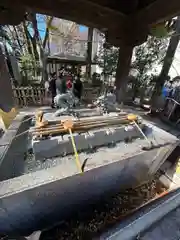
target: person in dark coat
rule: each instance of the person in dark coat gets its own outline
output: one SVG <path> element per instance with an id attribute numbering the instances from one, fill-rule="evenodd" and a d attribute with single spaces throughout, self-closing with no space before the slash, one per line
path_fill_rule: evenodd
<path id="1" fill-rule="evenodd" d="M 78 98 L 80 100 L 82 95 L 83 85 L 80 79 L 80 75 L 78 75 L 73 84 L 73 92 L 74 96 Z"/>
<path id="2" fill-rule="evenodd" d="M 67 90 L 66 81 L 65 70 L 64 70 L 60 72 L 59 75 L 59 76 L 56 81 L 56 90 L 57 94 L 66 94 Z"/>
<path id="3" fill-rule="evenodd" d="M 49 90 L 51 94 L 52 101 L 51 106 L 52 108 L 56 107 L 54 105 L 54 98 L 56 95 L 56 73 L 55 72 L 51 74 L 51 78 L 49 84 Z"/>

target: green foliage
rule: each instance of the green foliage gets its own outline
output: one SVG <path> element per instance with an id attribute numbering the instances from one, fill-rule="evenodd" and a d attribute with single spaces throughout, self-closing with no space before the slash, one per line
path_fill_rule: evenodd
<path id="1" fill-rule="evenodd" d="M 165 25 L 164 24 L 161 24 L 157 25 L 151 28 L 150 32 L 152 36 L 159 38 L 163 38 L 167 36 L 168 35 L 168 31 Z"/>
<path id="2" fill-rule="evenodd" d="M 6 31 L 5 27 L 0 25 L 0 41 L 8 41 L 6 42 L 11 43 L 11 41 Z"/>
<path id="3" fill-rule="evenodd" d="M 152 70 L 155 65 L 163 64 L 162 63 L 166 52 L 167 44 L 167 39 L 163 39 L 150 36 L 149 36 L 146 42 L 139 46 L 135 47 L 132 60 L 132 68 L 137 70 L 138 74 L 136 76 L 140 84 L 145 81 L 150 81 L 153 77 L 153 75 L 148 73 Z M 106 49 L 105 50 L 102 45 L 99 54 L 96 60 L 101 68 L 103 69 L 103 73 L 107 75 L 114 75 L 116 71 L 118 59 L 119 49 L 112 46 Z"/>
<path id="4" fill-rule="evenodd" d="M 153 68 L 155 64 L 161 64 L 163 59 L 164 59 L 165 54 L 167 45 L 167 39 L 161 39 L 153 37 L 150 36 L 145 43 L 139 46 L 135 47 L 134 52 L 134 61 L 132 62 L 132 66 L 136 69 L 137 69 L 141 77 L 144 73 L 145 74 Z"/>
<path id="5" fill-rule="evenodd" d="M 19 62 L 20 70 L 22 77 L 22 84 L 24 85 L 31 84 L 35 81 L 38 81 L 38 72 L 40 71 L 40 67 L 39 62 L 36 62 L 31 54 L 25 53 L 27 54 L 22 55 L 20 58 Z"/>
<path id="6" fill-rule="evenodd" d="M 33 59 L 32 55 L 31 55 L 27 53 L 27 54 L 22 55 L 20 59 L 20 63 L 21 69 L 22 71 L 33 67 L 34 60 Z"/>
<path id="7" fill-rule="evenodd" d="M 135 96 L 139 95 L 139 89 L 148 85 L 155 79 L 155 68 L 157 65 L 161 65 L 165 55 L 167 47 L 167 39 L 158 38 L 150 36 L 149 36 L 146 42 L 143 44 L 134 48 L 134 58 L 132 63 L 132 67 L 136 69 L 138 73 L 136 77 L 136 81 L 134 83 L 133 87 L 135 94 Z M 154 73 L 152 73 L 153 70 Z"/>
<path id="8" fill-rule="evenodd" d="M 146 42 L 141 45 L 134 48 L 131 67 L 136 72 L 134 81 L 132 81 L 132 85 L 131 85 L 133 93 L 134 98 L 140 95 L 140 91 L 148 85 L 152 83 L 153 80 L 154 82 L 156 72 L 154 71 L 156 66 L 162 64 L 166 52 L 168 40 L 164 38 L 158 38 L 151 36 L 149 36 Z M 119 49 L 112 46 L 105 50 L 102 46 L 100 52 L 100 53 L 97 59 L 99 66 L 103 69 L 103 73 L 105 73 L 105 75 L 115 75 L 118 59 Z M 132 70 L 130 74 L 133 72 Z"/>
<path id="9" fill-rule="evenodd" d="M 177 19 L 173 19 L 175 18 L 171 19 L 167 21 L 159 23 L 151 27 L 150 32 L 151 35 L 158 38 L 162 38 L 166 37 L 171 34 L 175 31 Z"/>
<path id="10" fill-rule="evenodd" d="M 7 25 L 5 26 L 0 26 L 0 39 L 2 39 L 5 44 L 9 46 L 13 51 L 14 55 L 18 58 L 21 55 L 22 51 L 22 47 L 24 44 L 23 38 L 22 35 L 22 31 L 20 25 L 18 26 L 13 26 Z"/>
<path id="11" fill-rule="evenodd" d="M 95 60 L 98 64 L 103 70 L 103 74 L 110 75 L 115 74 L 117 66 L 119 52 L 119 48 L 116 48 L 112 46 L 108 47 L 110 48 L 104 48 L 102 45 L 101 47 L 98 56 Z"/>

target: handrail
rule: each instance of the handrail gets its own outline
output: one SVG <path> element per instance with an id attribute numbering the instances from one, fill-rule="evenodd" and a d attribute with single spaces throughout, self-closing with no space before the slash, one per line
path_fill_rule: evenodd
<path id="1" fill-rule="evenodd" d="M 180 105 L 180 103 L 175 100 L 175 99 L 167 97 L 166 99 L 168 100 L 172 100 L 173 101 L 177 104 Z"/>

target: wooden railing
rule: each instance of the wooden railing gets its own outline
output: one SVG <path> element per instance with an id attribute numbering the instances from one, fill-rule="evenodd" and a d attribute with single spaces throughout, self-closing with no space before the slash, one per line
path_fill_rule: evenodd
<path id="1" fill-rule="evenodd" d="M 16 105 L 20 107 L 27 106 L 41 106 L 45 105 L 50 104 L 51 101 L 49 96 L 46 95 L 45 88 L 39 87 L 13 87 L 13 94 L 15 99 Z M 83 93 L 82 100 L 86 103 L 90 103 L 98 97 L 100 92 L 100 88 L 98 87 L 91 87 L 87 88 L 84 88 Z M 49 97 L 49 101 L 48 99 Z"/>
<path id="2" fill-rule="evenodd" d="M 15 99 L 16 105 L 21 106 L 19 107 L 26 106 L 31 106 L 44 105 L 45 95 L 45 88 L 37 87 L 13 87 L 13 94 Z"/>

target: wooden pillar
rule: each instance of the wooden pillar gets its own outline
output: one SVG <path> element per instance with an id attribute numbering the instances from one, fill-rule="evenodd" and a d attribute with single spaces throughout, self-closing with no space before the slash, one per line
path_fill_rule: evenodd
<path id="1" fill-rule="evenodd" d="M 125 98 L 126 93 L 126 89 L 128 78 L 129 70 L 130 72 L 131 61 L 133 50 L 133 46 L 121 45 L 120 49 L 119 50 L 119 55 L 117 67 L 116 74 L 116 79 L 115 83 L 117 95 L 117 101 L 119 102 L 123 102 Z"/>
<path id="2" fill-rule="evenodd" d="M 3 53 L 0 44 L 0 109 L 7 112 L 11 110 L 12 107 L 14 107 L 14 100 L 12 87 L 11 83 L 10 76 L 7 65 L 4 54 Z"/>
<path id="3" fill-rule="evenodd" d="M 91 71 L 92 55 L 92 49 L 93 33 L 93 28 L 89 27 L 88 32 L 88 37 L 87 52 L 87 59 L 86 72 L 87 78 L 90 79 L 91 77 Z"/>

